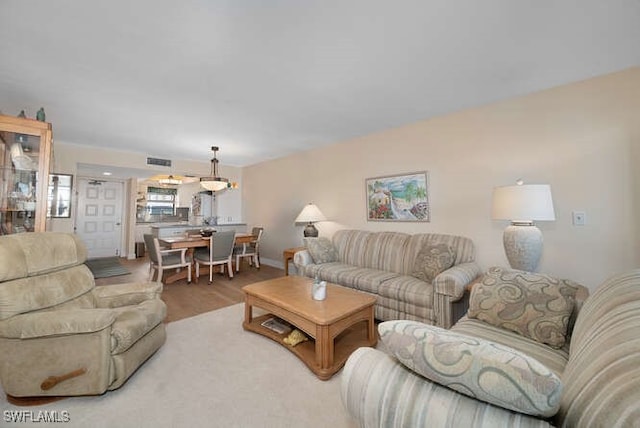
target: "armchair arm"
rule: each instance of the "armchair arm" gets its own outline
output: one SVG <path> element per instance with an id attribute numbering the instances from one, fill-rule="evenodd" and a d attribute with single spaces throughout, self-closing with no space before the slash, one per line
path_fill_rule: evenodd
<path id="1" fill-rule="evenodd" d="M 112 325 L 116 318 L 116 314 L 112 310 L 100 309 L 74 309 L 68 310 L 48 311 L 22 314 L 0 321 L 0 337 L 11 339 L 30 339 L 53 336 L 73 335 L 100 331 Z"/>
<path id="2" fill-rule="evenodd" d="M 309 252 L 309 251 L 305 249 L 306 250 L 297 251 L 294 255 L 294 257 L 293 262 L 297 269 L 301 267 L 309 265 L 314 263 L 310 253 Z"/>
<path id="3" fill-rule="evenodd" d="M 468 301 L 469 293 L 464 294 L 467 287 L 474 279 L 480 275 L 481 271 L 478 265 L 474 262 L 469 262 L 454 266 L 438 275 L 434 280 L 434 308 L 435 322 L 437 326 L 448 329 L 460 318 L 465 314 L 468 308 Z"/>
<path id="4" fill-rule="evenodd" d="M 349 413 L 358 420 L 358 425 L 376 427 L 382 426 L 415 427 L 421 426 L 442 427 L 471 426 L 476 427 L 551 427 L 546 421 L 491 405 L 459 393 L 446 387 L 430 381 L 408 369 L 394 358 L 379 350 L 371 348 L 359 348 L 350 356 L 345 365 L 341 377 L 341 395 L 343 404 Z"/>
<path id="5" fill-rule="evenodd" d="M 159 298 L 163 288 L 162 282 L 132 282 L 130 283 L 116 284 L 104 286 L 95 286 L 92 291 L 95 301 L 96 307 L 101 308 L 112 308 L 125 306 L 136 305 L 144 301 Z"/>
<path id="6" fill-rule="evenodd" d="M 456 265 L 439 274 L 434 280 L 434 293 L 449 296 L 451 301 L 456 301 L 463 297 L 466 286 L 472 282 L 477 277 L 481 274 L 481 268 L 474 262 L 469 262 Z"/>
<path id="7" fill-rule="evenodd" d="M 186 253 L 188 249 L 189 248 L 178 248 L 174 249 L 171 249 L 161 250 L 160 253 L 161 256 L 170 254 L 175 253 L 181 253 L 181 262 L 185 263 L 186 261 Z"/>

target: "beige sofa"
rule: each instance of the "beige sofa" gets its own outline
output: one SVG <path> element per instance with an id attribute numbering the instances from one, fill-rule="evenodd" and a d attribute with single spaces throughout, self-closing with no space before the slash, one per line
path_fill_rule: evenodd
<path id="1" fill-rule="evenodd" d="M 451 329 L 444 331 L 427 331 L 432 327 L 400 325 L 401 321 L 384 323 L 379 326 L 382 349 L 360 348 L 348 358 L 342 377 L 342 398 L 345 406 L 362 427 L 404 426 L 455 427 L 463 426 L 484 427 L 640 427 L 640 285 L 640 269 L 618 275 L 606 281 L 581 305 L 581 292 L 576 293 L 564 345 L 558 348 L 531 338 L 506 327 L 498 327 L 468 314 Z M 527 362 L 518 366 L 510 379 L 506 370 L 497 370 L 494 365 L 497 357 L 481 359 L 482 352 L 469 350 L 482 341 L 517 355 L 518 360 Z M 488 308 L 485 292 L 477 294 L 473 289 L 471 306 Z M 432 342 L 431 337 L 461 334 L 465 339 L 449 337 L 445 340 Z M 546 315 L 538 319 L 538 327 L 555 317 Z M 429 366 L 448 375 L 442 378 L 429 370 Z M 549 308 L 563 299 L 547 299 Z M 526 316 L 535 317 L 532 303 Z M 507 384 L 498 382 L 500 375 L 509 380 Z M 470 360 L 474 360 L 480 366 L 474 370 Z M 472 388 L 480 384 L 480 390 Z"/>
<path id="2" fill-rule="evenodd" d="M 36 233 L 25 233 L 0 237 L 0 379 L 4 392 L 11 397 L 28 397 L 90 395 L 100 394 L 120 387 L 144 361 L 148 359 L 165 341 L 165 328 L 163 323 L 167 308 L 160 298 L 162 283 L 138 282 L 96 287 L 93 275 L 85 264 L 87 253 L 84 244 L 73 234 L 49 232 Z"/>
<path id="3" fill-rule="evenodd" d="M 361 230 L 338 230 L 329 242 L 326 238 L 306 239 L 307 250 L 297 252 L 294 257 L 294 264 L 301 275 L 326 281 L 359 290 L 376 296 L 375 317 L 380 320 L 404 319 L 415 320 L 448 328 L 465 313 L 468 300 L 465 296 L 466 286 L 481 272 L 474 260 L 475 252 L 473 242 L 467 237 L 439 234 L 409 234 L 397 232 L 373 232 Z"/>

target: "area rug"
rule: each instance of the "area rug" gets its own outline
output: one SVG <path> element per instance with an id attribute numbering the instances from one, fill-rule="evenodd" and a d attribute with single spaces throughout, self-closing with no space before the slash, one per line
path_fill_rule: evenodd
<path id="1" fill-rule="evenodd" d="M 167 324 L 167 342 L 120 389 L 95 397 L 75 397 L 38 407 L 19 407 L 9 404 L 0 388 L 0 408 L 4 410 L 2 426 L 42 426 L 42 423 L 8 422 L 6 418 L 7 412 L 23 411 L 32 412 L 35 418 L 40 411 L 66 412 L 70 422 L 59 424 L 68 427 L 297 427 L 327 427 L 336 428 L 357 426 L 344 410 L 340 396 L 340 380 L 342 371 L 327 381 L 318 380 L 299 359 L 280 345 L 263 336 L 242 330 L 243 303 Z"/>
<path id="2" fill-rule="evenodd" d="M 100 258 L 88 259 L 85 263 L 93 273 L 94 278 L 103 278 L 123 275 L 130 274 L 130 271 L 121 265 L 118 257 L 106 257 Z"/>

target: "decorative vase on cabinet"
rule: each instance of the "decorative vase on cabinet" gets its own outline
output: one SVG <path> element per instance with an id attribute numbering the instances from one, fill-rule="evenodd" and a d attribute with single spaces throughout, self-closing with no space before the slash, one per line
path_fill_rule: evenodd
<path id="1" fill-rule="evenodd" d="M 9 234 L 32 231 L 46 231 L 46 212 L 48 193 L 48 186 L 52 149 L 52 129 L 51 124 L 33 119 L 22 118 L 0 115 L 0 234 Z"/>

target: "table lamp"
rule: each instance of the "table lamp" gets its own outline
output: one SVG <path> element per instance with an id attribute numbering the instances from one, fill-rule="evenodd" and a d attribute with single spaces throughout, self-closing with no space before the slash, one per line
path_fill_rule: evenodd
<path id="1" fill-rule="evenodd" d="M 494 187 L 492 201 L 492 220 L 510 220 L 511 224 L 505 230 L 503 236 L 504 249 L 511 267 L 515 269 L 532 272 L 536 270 L 542 253 L 543 239 L 541 230 L 534 225 L 534 221 L 555 221 L 555 216 L 550 185 L 526 185 L 520 179 L 515 186 Z"/>
<path id="2" fill-rule="evenodd" d="M 305 237 L 318 237 L 318 231 L 312 223 L 320 221 L 325 221 L 326 218 L 315 204 L 309 202 L 302 210 L 295 220 L 295 223 L 307 223 L 303 233 Z"/>

